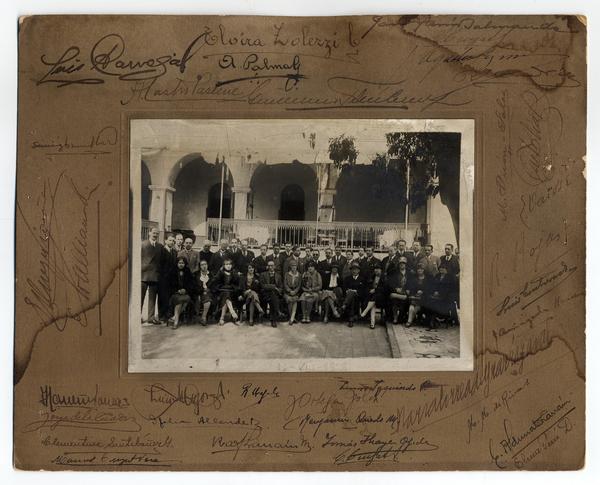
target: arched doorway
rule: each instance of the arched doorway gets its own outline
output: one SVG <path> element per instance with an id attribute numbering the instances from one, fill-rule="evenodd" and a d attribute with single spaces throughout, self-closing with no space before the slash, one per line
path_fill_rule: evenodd
<path id="1" fill-rule="evenodd" d="M 208 194 L 208 200 L 206 210 L 206 218 L 220 218 L 220 212 L 221 184 L 217 183 L 210 187 Z M 231 206 L 232 194 L 231 189 L 228 184 L 223 184 L 223 195 L 222 218 L 231 218 Z"/>
<path id="2" fill-rule="evenodd" d="M 209 237 L 206 217 L 219 218 L 220 184 L 222 173 L 222 166 L 208 162 L 200 157 L 193 158 L 185 157 L 177 163 L 172 175 L 174 179 L 172 183 L 175 190 L 173 197 L 172 230 L 191 231 L 200 238 Z M 225 177 L 223 213 L 224 218 L 231 217 L 231 205 L 232 200 L 230 187 L 235 184 L 230 171 L 226 170 Z"/>
<path id="3" fill-rule="evenodd" d="M 149 187 L 151 184 L 151 177 L 150 172 L 145 162 L 142 161 L 141 166 L 141 216 L 142 220 L 148 220 L 149 218 L 151 195 L 151 191 Z"/>
<path id="4" fill-rule="evenodd" d="M 282 189 L 280 202 L 279 217 L 280 220 L 305 220 L 305 194 L 303 189 L 297 184 L 288 184 Z"/>

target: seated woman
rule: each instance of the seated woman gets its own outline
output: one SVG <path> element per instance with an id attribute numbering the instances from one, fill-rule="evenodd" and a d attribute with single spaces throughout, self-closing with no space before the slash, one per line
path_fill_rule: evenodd
<path id="1" fill-rule="evenodd" d="M 293 325 L 295 322 L 295 317 L 297 309 L 297 303 L 300 297 L 302 282 L 302 276 L 298 270 L 298 262 L 294 259 L 290 259 L 288 272 L 284 276 L 284 298 L 288 306 L 289 320 L 289 325 Z"/>
<path id="2" fill-rule="evenodd" d="M 430 289 L 430 281 L 425 272 L 425 265 L 422 263 L 418 263 L 416 267 L 416 273 L 413 277 L 409 279 L 407 286 L 407 292 L 410 302 L 406 327 L 410 327 L 414 322 L 417 317 L 425 315 L 427 312 L 427 300 Z"/>
<path id="3" fill-rule="evenodd" d="M 455 289 L 455 278 L 447 274 L 447 268 L 440 265 L 439 272 L 434 278 L 431 284 L 429 303 L 431 311 L 430 324 L 430 328 L 435 328 L 438 321 L 443 321 L 447 323 L 452 319 L 453 312 Z"/>
<path id="4" fill-rule="evenodd" d="M 260 304 L 259 294 L 261 290 L 261 286 L 259 281 L 259 277 L 255 274 L 255 268 L 251 262 L 247 267 L 246 274 L 241 277 L 240 290 L 241 293 L 238 299 L 245 305 L 248 313 L 249 325 L 254 326 L 254 317 L 255 309 L 259 311 L 259 320 L 265 312 Z"/>
<path id="5" fill-rule="evenodd" d="M 376 319 L 376 309 L 384 309 L 387 299 L 387 286 L 384 278 L 382 274 L 382 266 L 379 264 L 375 264 L 373 268 L 373 276 L 367 285 L 367 297 L 366 295 L 367 304 L 365 308 L 361 313 L 361 317 L 365 318 L 366 314 L 370 314 L 370 328 L 374 330 Z"/>
<path id="6" fill-rule="evenodd" d="M 179 325 L 181 316 L 196 294 L 196 287 L 195 280 L 188 266 L 187 258 L 183 257 L 177 257 L 176 264 L 169 276 L 169 285 L 171 297 L 170 296 L 169 305 L 172 310 L 173 315 L 172 319 L 173 325 L 173 330 L 177 329 Z"/>
<path id="7" fill-rule="evenodd" d="M 229 312 L 235 324 L 238 319 L 238 315 L 235 310 L 232 302 L 235 301 L 235 296 L 239 288 L 239 277 L 237 271 L 233 271 L 233 264 L 231 258 L 227 257 L 224 260 L 222 269 L 220 269 L 215 278 L 213 287 L 217 290 L 218 306 L 220 309 L 219 325 L 224 325 L 226 315 Z"/>
<path id="8" fill-rule="evenodd" d="M 401 318 L 405 323 L 407 321 L 409 302 L 409 298 L 406 291 L 408 282 L 409 273 L 406 267 L 407 258 L 401 256 L 398 260 L 398 270 L 391 273 L 387 280 L 389 289 L 389 297 L 393 322 L 396 325 Z"/>
<path id="9" fill-rule="evenodd" d="M 197 301 L 199 305 L 199 311 L 201 308 L 201 324 L 206 327 L 207 324 L 208 312 L 213 301 L 213 297 L 211 289 L 211 276 L 208 269 L 208 262 L 205 260 L 200 260 L 200 269 L 196 277 L 199 293 Z"/>
<path id="10" fill-rule="evenodd" d="M 314 302 L 319 300 L 320 293 L 322 286 L 322 279 L 320 274 L 316 270 L 316 265 L 314 261 L 310 261 L 307 265 L 307 269 L 302 278 L 302 294 L 300 298 L 303 316 L 302 323 L 310 323 L 310 316 Z"/>
<path id="11" fill-rule="evenodd" d="M 330 268 L 331 271 L 324 282 L 323 289 L 321 296 L 321 301 L 324 308 L 324 323 L 328 323 L 329 313 L 331 312 L 335 318 L 339 318 L 340 315 L 337 309 L 337 304 L 343 299 L 342 280 L 339 272 L 339 268 L 336 264 L 332 264 Z"/>

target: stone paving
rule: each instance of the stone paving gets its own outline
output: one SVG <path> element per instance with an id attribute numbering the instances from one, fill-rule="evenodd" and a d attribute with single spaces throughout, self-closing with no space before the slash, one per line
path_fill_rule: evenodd
<path id="1" fill-rule="evenodd" d="M 396 326 L 379 324 L 372 331 L 366 322 L 355 323 L 353 328 L 348 328 L 345 322 L 331 321 L 327 324 L 315 322 L 290 326 L 285 322 L 281 322 L 273 329 L 268 321 L 250 326 L 246 323 L 238 325 L 229 322 L 222 326 L 211 324 L 205 327 L 198 325 L 182 325 L 176 331 L 167 326 L 143 325 L 142 332 L 143 358 L 221 358 L 225 357 L 255 359 L 315 358 L 406 357 L 458 357 L 459 339 L 458 327 L 428 331 L 424 328 Z"/>

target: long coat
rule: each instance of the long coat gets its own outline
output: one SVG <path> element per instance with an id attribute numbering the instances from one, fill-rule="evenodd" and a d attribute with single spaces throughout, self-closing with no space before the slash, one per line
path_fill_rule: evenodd
<path id="1" fill-rule="evenodd" d="M 142 242 L 141 251 L 141 281 L 155 283 L 159 281 L 163 262 L 163 245 L 158 242 L 153 246 L 148 239 Z"/>

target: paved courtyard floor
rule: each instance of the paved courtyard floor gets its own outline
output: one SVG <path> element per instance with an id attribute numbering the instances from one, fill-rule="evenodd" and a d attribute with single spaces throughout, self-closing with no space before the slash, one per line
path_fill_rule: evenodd
<path id="1" fill-rule="evenodd" d="M 277 328 L 272 328 L 266 320 L 251 327 L 246 323 L 238 325 L 229 322 L 222 326 L 211 324 L 205 327 L 198 325 L 182 325 L 176 331 L 164 325 L 144 325 L 142 329 L 142 346 L 143 358 L 222 358 L 226 356 L 244 359 L 326 358 L 395 357 L 458 357 L 458 327 L 428 331 L 424 328 L 396 326 L 379 324 L 372 330 L 366 322 L 355 323 L 352 329 L 344 322 L 331 321 L 327 324 L 315 322 L 290 326 L 285 322 L 279 323 Z"/>

